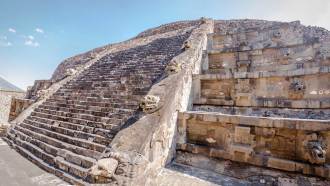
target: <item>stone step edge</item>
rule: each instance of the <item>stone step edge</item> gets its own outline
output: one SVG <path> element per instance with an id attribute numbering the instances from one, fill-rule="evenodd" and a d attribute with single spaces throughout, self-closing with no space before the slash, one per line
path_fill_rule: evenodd
<path id="1" fill-rule="evenodd" d="M 61 141 L 57 139 L 49 137 L 45 135 L 37 133 L 28 129 L 21 127 L 18 125 L 16 126 L 15 127 L 23 128 L 21 129 L 25 130 L 29 131 L 28 132 L 36 134 L 39 138 L 41 137 L 45 137 L 43 138 L 49 139 L 55 142 L 63 145 L 64 147 L 65 145 L 65 149 L 71 152 L 75 154 L 78 154 L 74 152 L 73 152 L 70 150 L 69 149 L 71 148 L 69 147 L 77 149 L 78 147 L 79 151 L 92 151 L 92 150 L 81 147 L 64 142 Z M 98 152 L 96 153 L 99 153 L 99 156 L 85 156 L 88 157 L 96 159 L 99 159 L 102 153 Z M 38 139 L 38 140 L 48 144 L 50 145 L 52 145 L 48 143 Z M 11 129 L 13 130 L 21 132 L 22 131 L 15 129 Z M 24 133 L 25 135 L 29 135 L 23 132 L 21 133 Z M 59 148 L 61 147 L 56 147 Z M 96 152 L 95 150 L 94 152 Z"/>
<path id="2" fill-rule="evenodd" d="M 54 115 L 62 117 L 67 117 L 66 114 L 71 114 L 73 115 L 68 118 L 71 118 L 82 119 L 77 116 L 85 117 L 89 117 L 94 119 L 99 118 L 103 119 L 107 119 L 110 117 L 102 117 L 96 116 L 89 114 L 80 113 L 76 113 L 61 111 L 56 111 L 47 109 L 39 108 L 39 107 L 35 109 L 34 112 L 44 113 L 47 114 Z M 90 119 L 83 119 L 85 120 L 93 122 L 95 122 L 94 120 Z M 53 114 L 54 113 L 56 114 Z"/>
<path id="3" fill-rule="evenodd" d="M 50 144 L 44 142 L 40 140 L 33 138 L 33 140 L 35 140 L 42 144 L 48 148 L 55 149 L 56 151 L 56 155 L 53 154 L 48 152 L 44 148 L 40 147 L 37 146 L 39 148 L 48 154 L 50 154 L 55 157 L 55 156 L 59 156 L 64 158 L 64 159 L 66 158 L 65 155 L 68 155 L 72 157 L 77 158 L 82 161 L 83 160 L 89 162 L 89 164 L 94 164 L 96 163 L 96 159 L 87 156 L 83 156 L 70 151 L 66 149 L 61 149 L 57 147 Z M 28 136 L 24 133 L 20 131 L 16 130 L 14 132 L 19 135 L 20 138 L 21 139 L 22 139 L 20 136 L 24 136 L 26 138 L 30 137 Z M 65 161 L 84 167 L 84 165 L 79 165 L 72 161 L 68 160 Z M 36 146 L 32 143 L 31 144 L 31 145 Z M 9 134 L 10 136 L 13 134 Z M 25 140 L 24 140 L 22 141 L 27 141 Z M 60 151 L 62 152 L 59 152 Z"/>
<path id="4" fill-rule="evenodd" d="M 125 121 L 125 116 L 124 118 L 120 118 L 116 117 L 115 118 L 107 117 L 95 116 L 91 114 L 82 113 L 78 113 L 63 111 L 54 111 L 54 110 L 39 108 L 39 107 L 35 109 L 34 112 L 39 113 L 41 113 L 56 116 L 68 118 L 79 119 L 86 120 L 86 121 L 102 123 L 102 119 L 103 120 L 112 119 L 122 120 L 124 119 Z M 88 117 L 96 119 L 100 118 L 101 120 L 101 121 L 95 121 L 91 119 L 87 119 L 81 118 L 79 117 Z M 112 114 L 116 114 L 124 116 L 126 114 L 122 113 L 114 113 Z M 73 116 L 66 116 L 67 114 L 71 114 Z M 114 125 L 112 124 L 107 124 L 110 125 Z"/>
<path id="5" fill-rule="evenodd" d="M 230 153 L 223 150 L 210 147 L 207 147 L 194 144 L 186 143 L 182 144 L 177 142 L 176 147 L 176 151 L 182 151 L 191 153 L 196 154 L 200 154 L 208 157 L 215 158 L 227 159 L 233 161 L 247 163 L 253 165 L 264 167 L 277 169 L 286 171 L 291 172 L 297 172 L 309 175 L 314 175 L 326 178 L 330 178 L 330 166 L 324 166 L 312 165 L 291 160 L 287 160 L 279 158 L 252 154 L 251 158 L 247 158 L 245 161 L 240 159 L 235 159 Z"/>
<path id="6" fill-rule="evenodd" d="M 80 111 L 95 112 L 102 113 L 106 114 L 104 113 L 108 113 L 111 111 L 100 111 L 87 109 L 83 109 L 67 107 L 56 106 L 52 105 L 45 104 L 41 105 L 37 108 L 44 107 L 44 108 L 41 109 L 47 109 L 46 107 L 51 108 L 53 109 L 49 109 L 47 110 L 60 111 L 62 110 L 54 110 L 57 108 L 66 110 L 70 110 L 71 109 L 76 111 Z M 121 111 L 133 112 L 136 110 L 130 109 L 125 109 L 115 108 L 112 110 Z M 106 108 L 108 107 L 104 107 L 102 108 Z M 72 106 L 74 106 L 73 104 Z"/>
<path id="7" fill-rule="evenodd" d="M 80 134 L 86 135 L 94 139 L 93 140 L 93 141 L 90 141 L 96 143 L 103 145 L 105 144 L 99 143 L 95 141 L 94 140 L 95 138 L 99 138 L 103 140 L 111 142 L 111 139 L 108 139 L 99 135 L 94 134 L 90 133 L 88 133 L 81 131 L 64 128 L 65 127 L 56 126 L 49 124 L 42 123 L 38 121 L 34 121 L 27 118 L 27 119 L 24 120 L 24 123 L 30 124 L 31 123 L 35 123 L 39 126 L 35 126 L 34 124 L 35 127 L 42 128 L 49 131 L 64 135 L 71 137 L 73 137 L 68 134 L 62 133 L 55 130 L 52 130 L 52 128 L 55 128 L 66 131 L 73 133 L 77 132 L 78 133 L 82 133 Z M 74 137 L 76 138 L 85 140 L 89 140 L 84 138 L 79 137 Z"/>
<path id="8" fill-rule="evenodd" d="M 28 130 L 32 131 L 31 129 L 24 127 L 23 126 L 26 125 L 24 126 L 30 127 L 34 129 L 38 129 L 47 133 L 48 134 L 53 134 L 60 137 L 72 140 L 73 141 L 79 142 L 83 142 L 85 144 L 79 147 L 81 147 L 89 150 L 96 151 L 98 150 L 96 150 L 84 147 L 85 145 L 90 146 L 95 146 L 99 149 L 103 149 L 101 151 L 97 151 L 102 153 L 106 147 L 107 146 L 85 140 L 73 137 L 58 133 L 50 131 L 46 129 L 40 128 L 24 122 L 22 124 L 22 127 L 20 123 L 19 126 L 25 129 Z M 62 140 L 56 138 L 45 135 L 51 138 L 56 139 L 60 141 Z M 79 145 L 72 144 L 71 145 L 77 146 Z"/>
<path id="9" fill-rule="evenodd" d="M 287 118 L 265 117 L 239 115 L 224 114 L 216 112 L 191 111 L 186 111 L 184 112 L 179 112 L 178 119 L 181 120 L 186 120 L 195 119 L 200 121 L 213 122 L 231 123 L 241 125 L 272 128 L 284 128 L 300 130 L 320 131 L 325 130 L 330 130 L 330 120 L 321 120 L 305 119 Z"/>
<path id="10" fill-rule="evenodd" d="M 69 122 L 61 121 L 59 121 L 47 118 L 43 118 L 36 116 L 30 116 L 26 118 L 33 121 L 42 122 L 39 120 L 47 120 L 53 122 L 59 122 L 65 124 L 63 125 L 67 125 L 76 126 L 77 128 L 82 127 L 82 128 L 86 127 L 92 129 L 90 128 L 97 129 L 97 131 L 99 131 L 111 134 L 112 131 L 110 130 L 94 127 L 89 126 L 85 125 L 81 125 Z M 64 128 L 72 130 L 74 130 L 76 129 L 72 129 L 65 127 L 61 127 Z M 101 136 L 103 135 L 96 134 L 95 135 Z M 81 131 L 82 130 L 75 130 L 77 131 Z M 51 125 L 50 123 L 49 125 Z M 104 135 L 103 137 L 105 137 Z"/>
<path id="11" fill-rule="evenodd" d="M 50 97 L 52 98 L 48 98 L 45 102 L 52 103 L 57 103 L 64 104 L 60 102 L 65 102 L 65 104 L 68 104 L 68 102 L 74 102 L 74 105 L 85 106 L 93 106 L 98 105 L 99 108 L 103 106 L 99 106 L 101 103 L 101 105 L 104 104 L 112 106 L 120 104 L 124 104 L 121 102 L 115 102 L 111 100 L 107 102 L 101 100 L 95 101 L 80 100 L 76 99 L 77 100 L 71 99 L 67 100 L 61 99 L 56 98 L 58 97 Z M 137 102 L 134 103 L 126 103 L 123 105 L 127 108 L 125 109 L 132 109 L 127 107 L 135 107 Z M 148 93 L 146 92 L 145 94 L 141 94 L 141 97 L 146 94 Z M 105 106 L 105 108 L 107 107 L 109 106 Z M 115 108 L 117 107 L 112 107 Z"/>
<path id="12" fill-rule="evenodd" d="M 37 166 L 46 171 L 52 174 L 69 183 L 80 186 L 89 185 L 87 182 L 85 182 L 81 179 L 75 177 L 61 170 L 49 165 L 39 158 L 34 155 L 30 152 L 22 147 L 19 146 L 11 142 L 10 139 L 6 139 L 6 141 L 10 141 L 10 146 L 12 147 L 19 153 L 24 157 L 25 157 Z"/>
<path id="13" fill-rule="evenodd" d="M 101 122 L 97 122 L 83 119 L 79 118 L 75 118 L 62 116 L 55 115 L 39 112 L 33 111 L 33 113 L 44 115 L 50 116 L 54 116 L 60 118 L 68 118 L 76 120 L 89 122 L 94 123 L 92 122 L 97 123 L 103 125 L 105 125 Z M 111 129 L 108 129 L 104 128 L 102 129 L 109 130 L 113 130 L 114 132 L 115 135 L 118 131 L 112 127 L 119 127 L 117 128 L 121 127 L 113 124 L 104 124 L 107 126 L 112 126 Z M 32 113 L 31 117 L 32 116 L 36 117 L 34 116 L 41 118 L 40 116 L 34 115 Z M 64 122 L 66 121 L 58 120 Z"/>

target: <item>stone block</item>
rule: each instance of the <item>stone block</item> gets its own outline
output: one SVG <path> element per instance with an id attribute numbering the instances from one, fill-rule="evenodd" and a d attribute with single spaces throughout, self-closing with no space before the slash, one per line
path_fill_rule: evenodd
<path id="1" fill-rule="evenodd" d="M 246 127 L 236 126 L 235 128 L 235 132 L 234 139 L 235 143 L 248 144 L 252 144 L 252 136 L 250 132 L 251 132 L 251 128 L 250 127 Z"/>
<path id="2" fill-rule="evenodd" d="M 249 57 L 247 52 L 239 52 L 238 55 L 238 61 L 249 61 Z"/>
<path id="3" fill-rule="evenodd" d="M 296 165 L 294 161 L 293 161 L 282 159 L 277 158 L 269 157 L 267 162 L 267 166 L 271 168 L 272 168 L 288 171 L 295 171 L 296 169 Z"/>
<path id="4" fill-rule="evenodd" d="M 217 158 L 232 159 L 232 155 L 230 154 L 225 150 L 211 148 L 210 151 L 209 156 L 212 157 Z"/>

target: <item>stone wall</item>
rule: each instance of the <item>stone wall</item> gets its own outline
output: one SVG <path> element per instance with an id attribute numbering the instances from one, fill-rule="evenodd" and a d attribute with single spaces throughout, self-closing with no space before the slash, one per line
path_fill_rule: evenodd
<path id="1" fill-rule="evenodd" d="M 329 32 L 323 29 L 306 27 L 297 22 L 286 23 L 249 20 L 231 20 L 227 21 L 215 21 L 214 33 L 208 35 L 208 44 L 204 56 L 201 73 L 193 76 L 193 110 L 180 113 L 178 123 L 178 141 L 177 148 L 179 152 L 203 155 L 210 158 L 216 158 L 247 163 L 259 166 L 329 178 L 329 163 L 330 121 L 330 83 Z"/>
<path id="2" fill-rule="evenodd" d="M 29 99 L 23 99 L 15 97 L 13 97 L 11 101 L 10 111 L 9 116 L 9 122 L 14 120 L 17 116 L 30 106 L 34 101 Z"/>
<path id="3" fill-rule="evenodd" d="M 42 91 L 45 91 L 51 86 L 53 82 L 50 80 L 37 80 L 33 83 L 35 84 L 31 87 L 29 87 L 27 92 L 25 98 L 28 99 L 36 100 L 40 98 L 44 92 Z"/>
<path id="4" fill-rule="evenodd" d="M 306 174 L 313 174 L 324 177 L 330 177 L 327 173 L 329 169 L 321 164 L 329 163 L 330 153 L 323 150 L 329 148 L 329 126 L 327 120 L 308 120 L 298 119 L 294 120 L 285 118 L 281 119 L 275 118 L 260 118 L 251 116 L 216 114 L 210 115 L 206 113 L 194 114 L 187 112 L 180 115 L 179 128 L 187 128 L 186 132 L 187 144 L 179 144 L 178 148 L 184 151 L 204 155 L 215 158 L 222 158 L 240 162 L 244 162 L 260 166 L 299 172 Z"/>
<path id="5" fill-rule="evenodd" d="M 306 108 L 329 108 L 330 86 L 328 82 L 330 77 L 328 70 L 324 73 L 314 74 L 302 76 L 288 76 L 290 75 L 264 77 L 254 78 L 236 79 L 232 78 L 228 79 L 219 79 L 219 76 L 214 76 L 210 75 L 204 76 L 202 75 L 195 78 L 194 80 L 199 82 L 201 90 L 195 100 L 196 104 L 222 105 L 233 106 L 243 106 L 266 107 Z"/>
<path id="6" fill-rule="evenodd" d="M 8 122 L 10 110 L 12 98 L 23 98 L 25 94 L 24 92 L 16 92 L 6 91 L 0 90 L 0 126 L 1 124 L 5 124 Z"/>

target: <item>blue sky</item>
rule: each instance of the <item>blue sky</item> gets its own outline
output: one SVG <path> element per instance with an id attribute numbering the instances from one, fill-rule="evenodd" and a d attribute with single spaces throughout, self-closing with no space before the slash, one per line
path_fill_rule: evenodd
<path id="1" fill-rule="evenodd" d="M 179 20 L 197 19 L 203 16 L 218 19 L 256 18 L 261 19 L 287 21 L 301 20 L 303 24 L 320 26 L 330 29 L 330 0 L 218 0 L 144 0 L 134 1 L 122 0 L 118 1 L 112 0 L 0 0 L 0 76 L 26 90 L 27 85 L 32 85 L 35 79 L 49 79 L 58 64 L 66 58 L 99 46 L 128 39 L 146 29 L 162 24 Z"/>

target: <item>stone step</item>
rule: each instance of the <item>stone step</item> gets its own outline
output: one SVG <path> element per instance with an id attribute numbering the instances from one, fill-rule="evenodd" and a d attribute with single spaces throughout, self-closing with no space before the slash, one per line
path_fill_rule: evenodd
<path id="1" fill-rule="evenodd" d="M 56 157 L 55 159 L 55 163 L 56 167 L 63 171 L 67 172 L 76 177 L 84 179 L 88 179 L 88 173 L 89 169 L 83 168 L 81 167 L 66 161 L 65 161 L 63 157 Z"/>
<path id="2" fill-rule="evenodd" d="M 105 122 L 96 122 L 88 120 L 81 119 L 68 117 L 54 115 L 43 113 L 37 112 L 35 111 L 31 113 L 31 116 L 35 116 L 37 117 L 44 118 L 61 121 L 66 122 L 74 123 L 75 124 L 84 125 L 92 127 L 100 128 L 114 131 L 118 131 L 120 128 L 121 127 L 117 124 L 121 122 L 121 120 L 115 119 L 112 120 L 108 119 L 109 124 L 108 124 Z M 114 123 L 116 124 L 113 124 Z"/>
<path id="3" fill-rule="evenodd" d="M 114 74 L 122 72 L 124 70 L 132 70 L 132 67 L 135 71 L 136 69 L 143 70 L 155 69 L 159 70 L 159 68 L 164 67 L 164 65 L 160 63 L 151 63 L 145 62 L 144 61 L 143 66 L 138 66 L 137 64 L 141 63 L 141 61 L 130 61 L 132 62 L 126 61 L 125 65 L 118 65 L 115 71 L 113 70 L 113 66 L 109 65 L 109 63 L 98 63 L 91 67 L 89 70 L 93 72 L 97 72 L 99 73 L 104 72 L 108 72 L 110 71 L 112 73 L 107 73 L 110 74 Z M 102 74 L 104 75 L 108 75 L 106 73 Z M 155 62 L 157 60 L 156 58 Z"/>
<path id="4" fill-rule="evenodd" d="M 59 177 L 65 181 L 72 184 L 79 186 L 88 185 L 88 183 L 79 178 L 78 178 L 67 173 L 44 162 L 43 159 L 39 158 L 32 153 L 26 149 L 18 145 L 14 144 L 13 143 L 13 146 L 22 156 L 26 157 L 31 161 L 41 168 L 52 174 L 53 174 Z M 15 142 L 15 138 L 14 138 L 10 140 Z"/>
<path id="5" fill-rule="evenodd" d="M 133 95 L 131 90 L 127 89 L 117 93 L 117 92 L 106 90 L 101 91 L 97 90 L 92 90 L 74 91 L 69 89 L 61 90 L 52 95 L 55 98 L 68 100 L 68 99 L 72 98 L 72 100 L 76 99 L 77 97 L 82 99 L 86 99 L 84 100 L 85 102 L 87 98 L 100 99 L 104 99 L 105 101 L 110 100 L 115 100 L 113 101 L 120 100 L 127 100 L 138 101 L 142 98 L 141 97 L 140 95 Z"/>
<path id="6" fill-rule="evenodd" d="M 125 122 L 128 118 L 129 117 L 135 113 L 136 113 L 136 111 L 132 112 L 131 110 L 123 109 L 116 109 L 117 112 L 106 112 L 108 113 L 93 111 L 83 110 L 71 108 L 59 107 L 39 106 L 39 108 L 35 109 L 35 112 L 37 112 L 64 117 L 70 117 L 70 119 L 82 119 L 98 123 L 110 123 L 108 124 L 104 124 L 109 127 L 107 128 L 111 127 L 108 125 L 113 125 L 113 130 L 116 131 L 121 124 Z M 101 128 L 105 125 L 101 125 L 100 128 Z M 95 116 L 95 113 L 99 114 Z M 105 115 L 106 113 L 106 117 L 102 116 Z M 101 115 L 101 113 L 105 114 Z"/>
<path id="7" fill-rule="evenodd" d="M 122 112 L 132 113 L 136 111 L 137 110 L 130 109 L 112 108 L 97 107 L 81 106 L 76 107 L 76 105 L 66 105 L 66 107 L 62 107 L 55 104 L 50 105 L 46 104 L 42 104 L 44 105 L 40 105 L 39 108 L 57 111 L 71 112 L 76 113 L 83 113 L 97 116 L 104 117 L 111 112 L 111 113 Z"/>
<path id="8" fill-rule="evenodd" d="M 89 85 L 92 87 L 97 88 L 95 87 L 102 88 L 113 88 L 114 90 L 126 88 L 129 89 L 130 87 L 130 85 L 143 86 L 149 86 L 152 82 L 152 80 L 156 78 L 156 76 L 151 78 L 146 78 L 138 80 L 134 80 L 126 79 L 125 80 L 124 84 L 120 82 L 112 81 L 95 81 L 97 80 L 90 81 L 78 80 L 74 82 L 69 82 L 71 83 L 66 84 L 66 87 L 71 87 L 84 85 Z"/>
<path id="9" fill-rule="evenodd" d="M 95 74 L 97 73 L 89 73 L 82 77 L 77 79 L 74 81 L 68 82 L 65 87 L 70 88 L 68 87 L 73 87 L 81 85 L 89 85 L 98 84 L 102 82 L 104 82 L 105 87 L 108 85 L 113 86 L 122 84 L 121 78 L 117 78 L 116 76 L 121 77 L 123 77 L 123 75 L 118 74 L 114 74 L 107 76 L 99 76 Z M 132 76 L 124 76 L 125 78 L 125 84 L 128 85 L 132 85 L 136 83 L 141 84 L 147 84 L 153 81 L 161 76 L 163 72 L 156 70 L 159 71 L 155 73 L 151 73 L 147 72 L 144 74 L 135 74 Z M 129 71 L 125 72 L 123 72 L 127 74 Z"/>
<path id="10" fill-rule="evenodd" d="M 44 105 L 41 105 L 37 108 L 48 110 L 62 112 L 79 113 L 91 115 L 99 117 L 106 117 L 109 113 L 110 112 L 105 112 L 92 110 L 82 109 L 70 108 L 54 106 L 46 105 L 42 104 Z"/>
<path id="11" fill-rule="evenodd" d="M 131 109 L 135 110 L 138 109 L 138 105 L 134 104 L 122 103 L 115 103 L 95 102 L 91 102 L 75 100 L 57 100 L 53 98 L 48 98 L 46 101 L 48 104 L 49 102 L 61 104 L 62 106 L 69 105 L 87 106 L 104 107 L 118 108 Z M 140 95 L 146 95 L 144 94 L 140 93 L 142 94 Z"/>
<path id="12" fill-rule="evenodd" d="M 46 118 L 42 118 L 34 116 L 28 116 L 27 119 L 34 121 L 40 122 L 41 123 L 45 123 L 51 125 L 57 125 L 60 127 L 76 131 L 81 131 L 87 133 L 98 135 L 103 137 L 107 139 L 113 139 L 114 135 L 118 132 L 100 128 L 92 127 L 85 125 L 76 124 L 68 122 L 64 122 L 56 120 L 54 120 Z"/>
<path id="13" fill-rule="evenodd" d="M 75 164 L 84 168 L 89 168 L 93 166 L 96 162 L 96 159 L 83 156 L 79 155 L 65 149 L 61 149 L 43 142 L 26 135 L 23 133 L 15 130 L 14 134 L 15 134 L 22 140 L 30 144 L 35 146 L 33 147 L 37 147 L 44 151 L 45 153 L 55 157 L 59 156 L 64 158 L 67 161 L 71 163 Z"/>
<path id="14" fill-rule="evenodd" d="M 30 142 L 31 141 L 33 141 L 33 137 L 23 135 L 19 132 L 12 130 L 10 131 L 12 135 L 9 135 L 10 138 L 13 139 L 13 137 L 17 135 L 20 138 L 14 138 L 14 143 L 34 154 L 36 156 L 41 159 L 48 164 L 48 165 L 53 166 L 55 165 L 55 161 L 54 158 L 56 157 L 51 154 L 46 152 L 41 148 L 37 146 Z"/>
<path id="15" fill-rule="evenodd" d="M 56 115 L 62 117 L 68 117 L 73 118 L 82 119 L 94 122 L 107 122 L 109 118 L 110 117 L 101 117 L 88 114 L 80 113 L 67 112 L 61 111 L 48 110 L 48 109 L 37 108 L 36 107 L 35 112 L 38 112 L 52 115 Z"/>
<path id="16" fill-rule="evenodd" d="M 125 63 L 125 66 L 123 66 L 116 68 L 116 70 L 111 69 L 107 69 L 97 70 L 97 68 L 101 68 L 103 67 L 99 67 L 91 68 L 86 75 L 91 75 L 91 76 L 95 75 L 100 74 L 104 76 L 110 76 L 121 75 L 130 71 L 137 72 L 133 74 L 136 75 L 142 75 L 146 74 L 146 73 L 150 75 L 159 73 L 162 71 L 160 70 L 164 68 L 164 65 L 162 65 L 151 67 L 145 66 L 146 63 L 135 63 L 132 65 Z M 140 65 L 141 67 L 138 66 Z M 108 71 L 108 74 L 105 73 L 107 73 Z"/>
<path id="17" fill-rule="evenodd" d="M 105 150 L 106 146 L 96 143 L 86 140 L 72 137 L 58 133 L 46 130 L 46 129 L 36 127 L 30 124 L 27 124 L 24 120 L 23 123 L 20 124 L 20 126 L 31 131 L 33 131 L 50 137 L 70 144 L 84 148 L 95 151 L 102 152 Z"/>
<path id="18" fill-rule="evenodd" d="M 109 113 L 109 116 L 107 117 L 96 117 L 92 115 L 84 114 L 78 114 L 70 112 L 56 111 L 49 110 L 36 108 L 34 112 L 37 113 L 41 113 L 59 117 L 58 119 L 67 118 L 68 118 L 71 120 L 72 120 L 76 119 L 89 121 L 97 123 L 107 123 L 102 126 L 107 128 L 104 129 L 108 129 L 111 130 L 111 129 L 115 130 L 119 129 L 123 122 L 124 122 L 129 118 L 125 118 L 129 116 L 121 113 Z"/>
<path id="19" fill-rule="evenodd" d="M 89 72 L 89 73 L 85 75 L 81 78 L 79 78 L 75 81 L 71 81 L 67 83 L 65 87 L 71 87 L 83 85 L 89 85 L 93 86 L 95 84 L 102 84 L 105 85 L 101 87 L 114 86 L 121 86 L 121 79 L 116 77 L 121 75 L 117 74 L 112 74 L 107 76 L 101 75 L 97 73 Z M 163 71 L 156 69 L 158 70 L 153 70 L 156 71 L 152 73 L 148 72 L 145 72 L 145 74 L 141 73 L 137 73 L 132 76 L 125 76 L 127 77 L 125 82 L 126 86 L 128 85 L 132 85 L 136 83 L 138 84 L 138 85 L 151 83 L 153 80 L 158 78 L 162 72 Z M 139 78 L 143 76 L 143 79 Z"/>
<path id="20" fill-rule="evenodd" d="M 132 96 L 122 96 L 119 98 L 108 98 L 101 95 L 99 96 L 101 97 L 83 97 L 79 95 L 55 95 L 50 98 L 50 99 L 54 100 L 63 101 L 72 101 L 91 102 L 98 102 L 107 103 L 129 105 L 133 105 L 137 106 L 139 104 L 142 97 L 140 95 L 135 98 L 132 99 Z"/>
<path id="21" fill-rule="evenodd" d="M 83 95 L 80 94 L 82 93 L 78 93 L 76 94 L 72 93 L 65 95 L 60 95 L 60 93 L 56 94 L 52 97 L 53 99 L 64 100 L 77 100 L 91 102 L 98 102 L 113 103 L 111 102 L 117 103 L 115 102 L 122 103 L 138 103 L 141 96 L 139 95 L 130 95 L 127 93 L 132 93 L 132 91 L 130 92 L 125 92 L 121 91 L 120 95 L 115 95 L 115 93 L 111 93 L 111 94 L 108 98 L 107 96 L 109 95 L 103 95 L 100 91 L 98 94 L 100 95 L 97 97 L 87 97 Z"/>
<path id="22" fill-rule="evenodd" d="M 43 142 L 58 148 L 61 149 L 65 149 L 74 153 L 95 159 L 97 159 L 101 157 L 102 155 L 102 153 L 97 151 L 95 151 L 67 143 L 54 138 L 49 137 L 43 134 L 38 133 L 25 128 L 21 127 L 18 125 L 16 125 L 14 129 L 15 130 L 20 132 L 26 135 L 27 136 L 33 137 L 35 139 Z"/>
<path id="23" fill-rule="evenodd" d="M 102 145 L 106 145 L 107 147 L 111 141 L 111 139 L 105 138 L 101 136 L 93 134 L 94 133 L 88 133 L 80 131 L 73 130 L 65 128 L 59 126 L 51 125 L 35 121 L 27 119 L 25 119 L 24 122 L 28 124 L 32 125 L 36 127 L 41 128 L 54 132 L 65 135 L 70 136 L 81 139 L 86 140 L 97 143 Z"/>

